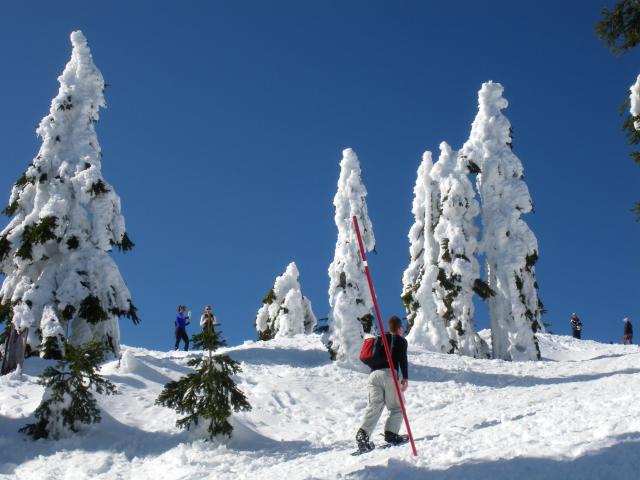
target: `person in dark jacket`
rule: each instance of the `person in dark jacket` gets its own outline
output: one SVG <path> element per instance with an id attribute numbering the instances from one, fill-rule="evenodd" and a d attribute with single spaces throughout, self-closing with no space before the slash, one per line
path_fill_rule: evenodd
<path id="1" fill-rule="evenodd" d="M 398 434 L 402 421 L 402 415 L 400 403 L 394 384 L 392 375 L 387 361 L 386 365 L 372 370 L 368 379 L 369 404 L 364 416 L 361 426 L 356 435 L 356 440 L 360 451 L 372 450 L 373 446 L 369 439 L 380 417 L 385 406 L 389 411 L 389 416 L 385 424 L 384 436 L 387 443 L 399 443 L 404 440 Z M 402 379 L 400 383 L 400 389 L 403 393 L 408 387 L 408 377 L 407 340 L 402 336 L 403 328 L 401 320 L 397 316 L 393 316 L 388 319 L 388 328 L 390 333 L 386 334 L 395 370 L 402 372 Z"/>
<path id="2" fill-rule="evenodd" d="M 574 338 L 581 339 L 582 323 L 575 313 L 572 313 L 570 320 L 570 321 L 572 328 L 572 333 Z"/>
<path id="3" fill-rule="evenodd" d="M 633 332 L 632 325 L 629 318 L 624 318 L 623 343 L 623 344 L 627 344 L 631 345 L 632 344 L 632 340 Z"/>
<path id="4" fill-rule="evenodd" d="M 184 341 L 184 350 L 188 352 L 189 344 L 189 340 L 188 336 L 186 332 L 186 326 L 190 324 L 189 315 L 185 314 L 186 308 L 184 305 L 178 305 L 178 311 L 176 316 L 175 325 L 175 350 L 179 349 L 180 340 Z"/>

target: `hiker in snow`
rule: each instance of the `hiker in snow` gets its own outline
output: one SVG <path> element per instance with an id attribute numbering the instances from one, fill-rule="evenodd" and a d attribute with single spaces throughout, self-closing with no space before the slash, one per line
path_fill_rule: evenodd
<path id="1" fill-rule="evenodd" d="M 632 343 L 632 338 L 633 332 L 632 325 L 629 319 L 630 318 L 624 318 L 623 343 L 623 344 L 627 344 L 631 345 Z"/>
<path id="2" fill-rule="evenodd" d="M 207 329 L 210 325 L 212 331 L 215 326 L 220 325 L 217 321 L 217 317 L 212 313 L 212 309 L 210 305 L 207 305 L 203 313 L 200 318 L 200 326 L 203 331 Z"/>
<path id="3" fill-rule="evenodd" d="M 580 320 L 577 316 L 576 313 L 572 313 L 570 320 L 570 321 L 572 328 L 572 333 L 574 338 L 581 339 L 582 322 Z"/>
<path id="4" fill-rule="evenodd" d="M 384 361 L 384 366 L 373 368 L 368 380 L 369 403 L 360 428 L 356 435 L 358 449 L 363 452 L 375 448 L 370 438 L 385 406 L 389 411 L 389 416 L 386 421 L 384 435 L 385 441 L 392 444 L 403 443 L 405 439 L 398 434 L 402 421 L 402 415 L 400 403 L 394 385 L 392 374 L 389 368 L 388 362 Z M 402 321 L 397 316 L 393 316 L 388 319 L 388 329 L 390 333 L 386 334 L 396 372 L 400 369 L 402 376 L 399 389 L 404 393 L 408 386 L 407 340 L 402 336 L 403 328 Z"/>
<path id="5" fill-rule="evenodd" d="M 186 308 L 184 305 L 178 305 L 178 311 L 176 316 L 175 325 L 175 350 L 178 350 L 180 341 L 181 339 L 183 341 L 185 346 L 184 350 L 188 352 L 189 344 L 189 338 L 186 332 L 186 326 L 190 324 L 190 314 L 185 314 Z"/>

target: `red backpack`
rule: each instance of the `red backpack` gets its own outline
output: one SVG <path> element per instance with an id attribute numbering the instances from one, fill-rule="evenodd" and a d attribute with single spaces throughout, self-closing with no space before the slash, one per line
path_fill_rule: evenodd
<path id="1" fill-rule="evenodd" d="M 388 367 L 388 364 L 383 342 L 381 336 L 369 337 L 365 338 L 362 344 L 361 350 L 359 358 L 366 365 L 373 369 Z M 392 337 L 392 343 L 393 341 L 393 335 Z"/>

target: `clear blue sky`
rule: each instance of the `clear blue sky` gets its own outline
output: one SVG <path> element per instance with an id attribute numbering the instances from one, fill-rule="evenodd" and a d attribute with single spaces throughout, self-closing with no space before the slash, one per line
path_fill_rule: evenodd
<path id="1" fill-rule="evenodd" d="M 501 81 L 510 104 L 506 112 L 514 127 L 514 151 L 522 160 L 537 213 L 525 217 L 539 240 L 538 279 L 553 331 L 569 334 L 569 314 L 575 310 L 585 323 L 584 337 L 620 341 L 623 316 L 631 316 L 640 329 L 639 227 L 629 209 L 640 196 L 640 169 L 631 161 L 618 109 L 640 69 L 640 49 L 622 58 L 612 57 L 592 32 L 602 7 L 612 1 L 555 2 L 511 2 L 341 1 L 125 2 L 3 2 L 0 7 L 1 101 L 0 132 L 0 195 L 7 199 L 12 184 L 35 155 L 40 144 L 33 131 L 58 89 L 56 80 L 70 56 L 69 32 L 80 28 L 87 37 L 96 62 L 110 86 L 98 133 L 103 150 L 103 173 L 120 195 L 128 229 L 137 247 L 117 260 L 143 321 L 137 327 L 122 319 L 122 343 L 162 349 L 171 348 L 175 307 L 184 302 L 195 313 L 211 302 L 231 345 L 256 337 L 252 322 L 266 292 L 292 259 L 299 265 L 303 290 L 320 318 L 328 313 L 328 266 L 332 259 L 336 235 L 332 205 L 342 148 L 353 147 L 360 157 L 379 253 L 370 260 L 383 315 L 402 313 L 399 281 L 407 262 L 413 181 L 423 151 L 445 140 L 458 149 L 466 139 L 477 108 L 477 91 L 484 80 Z M 478 324 L 486 326 L 486 308 L 478 310 Z"/>

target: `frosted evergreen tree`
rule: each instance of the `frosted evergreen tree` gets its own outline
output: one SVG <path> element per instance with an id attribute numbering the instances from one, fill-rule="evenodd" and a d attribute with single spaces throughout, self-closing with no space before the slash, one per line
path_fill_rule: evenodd
<path id="1" fill-rule="evenodd" d="M 105 344 L 111 352 L 118 354 L 120 337 L 118 319 L 122 315 L 138 321 L 129 291 L 109 253 L 114 246 L 125 251 L 134 247 L 125 230 L 119 197 L 103 177 L 101 171 L 102 156 L 95 129 L 101 107 L 105 107 L 103 77 L 94 64 L 86 39 L 79 30 L 71 34 L 72 56 L 58 80 L 60 84 L 59 93 L 52 101 L 49 114 L 43 118 L 36 131 L 43 143 L 37 155 L 13 187 L 8 206 L 4 211 L 11 219 L 8 225 L 0 234 L 0 268 L 5 277 L 0 294 L 3 315 L 9 322 L 2 373 L 13 370 L 22 360 L 21 350 L 38 351 L 51 340 L 45 335 L 59 336 L 59 328 L 42 328 L 45 309 L 56 318 L 71 342 L 78 345 L 94 340 Z"/>
<path id="2" fill-rule="evenodd" d="M 255 323 L 260 340 L 269 340 L 276 337 L 312 333 L 317 322 L 316 318 L 312 310 L 311 302 L 302 295 L 299 279 L 299 272 L 295 262 L 291 262 L 284 273 L 276 278 L 274 285 L 263 301 L 263 305 L 258 311 Z"/>
<path id="3" fill-rule="evenodd" d="M 156 400 L 156 404 L 174 409 L 178 414 L 185 415 L 176 421 L 176 426 L 182 429 L 195 430 L 206 439 L 210 440 L 224 436 L 231 437 L 233 428 L 229 421 L 233 411 L 250 411 L 251 407 L 243 392 L 239 390 L 233 379 L 233 375 L 241 372 L 240 364 L 226 355 L 220 354 L 214 355 L 214 351 L 224 344 L 220 332 L 215 332 L 210 322 L 207 327 L 198 336 L 198 341 L 208 353 L 203 357 L 190 359 L 187 364 L 196 370 L 175 381 L 168 382 Z"/>
<path id="4" fill-rule="evenodd" d="M 538 258 L 537 239 L 520 216 L 532 211 L 532 203 L 528 189 L 523 179 L 523 168 L 521 162 L 512 150 L 511 125 L 501 111 L 509 104 L 502 96 L 503 88 L 499 83 L 486 82 L 479 92 L 479 111 L 473 123 L 470 137 L 463 147 L 462 154 L 479 168 L 477 184 L 482 203 L 482 221 L 483 229 L 482 248 L 487 262 L 487 282 L 496 294 L 489 301 L 489 308 L 494 358 L 509 360 L 534 360 L 541 357 L 535 333 L 542 329 L 540 318 L 543 308 L 538 296 L 535 275 L 535 264 Z"/>
<path id="5" fill-rule="evenodd" d="M 602 39 L 613 54 L 618 55 L 627 53 L 635 49 L 640 42 L 640 3 L 636 0 L 619 0 L 610 8 L 602 8 L 602 19 L 597 22 L 595 30 L 598 36 Z M 623 105 L 623 111 L 630 106 L 630 112 L 623 122 L 630 145 L 640 145 L 640 74 L 636 80 L 635 84 L 631 87 L 630 96 Z M 640 166 L 640 151 L 635 150 L 630 153 L 636 164 Z M 638 201 L 632 209 L 636 215 L 636 220 L 640 222 L 640 201 Z"/>
<path id="6" fill-rule="evenodd" d="M 430 177 L 433 166 L 431 151 L 423 153 L 423 158 L 417 173 L 412 210 L 414 221 L 409 233 L 410 249 L 410 263 L 403 275 L 403 291 L 401 297 L 407 313 L 407 323 L 409 330 L 407 340 L 413 344 L 423 346 L 431 350 L 444 353 L 450 349 L 448 334 L 443 321 L 438 315 L 433 290 L 438 273 L 437 263 L 439 247 L 435 237 L 435 228 L 439 218 L 438 201 L 438 184 Z"/>
<path id="7" fill-rule="evenodd" d="M 630 88 L 629 102 L 630 112 L 624 123 L 629 141 L 632 145 L 636 145 L 640 144 L 640 76 L 639 74 L 635 83 Z M 640 202 L 637 202 L 632 210 L 637 214 L 636 220 L 640 221 Z M 640 165 L 640 152 L 635 151 L 630 154 L 635 161 L 635 162 Z"/>
<path id="8" fill-rule="evenodd" d="M 77 347 L 66 343 L 64 359 L 58 361 L 56 366 L 47 367 L 39 378 L 38 383 L 45 387 L 43 398 L 35 412 L 36 422 L 19 429 L 35 439 L 44 438 L 57 439 L 77 432 L 86 425 L 101 422 L 101 417 L 93 391 L 99 394 L 117 394 L 115 385 L 98 373 L 99 365 L 103 359 L 105 351 L 105 344 L 93 341 Z"/>
<path id="9" fill-rule="evenodd" d="M 474 310 L 473 299 L 474 287 L 480 276 L 480 270 L 476 255 L 478 250 L 476 218 L 479 214 L 479 207 L 473 187 L 468 177 L 468 169 L 466 160 L 460 156 L 444 141 L 440 146 L 440 157 L 433 169 L 432 175 L 439 179 L 439 189 L 440 193 L 439 206 L 440 214 L 434 234 L 435 240 L 439 246 L 437 263 L 438 271 L 434 291 L 438 315 L 446 326 L 449 341 L 448 352 L 480 358 L 486 356 L 486 349 L 476 332 L 473 317 Z"/>
<path id="10" fill-rule="evenodd" d="M 332 357 L 342 365 L 360 368 L 359 355 L 363 335 L 372 331 L 373 321 L 372 309 L 373 305 L 364 272 L 364 266 L 361 260 L 356 236 L 353 225 L 352 217 L 357 216 L 365 249 L 371 252 L 375 247 L 375 239 L 365 200 L 367 192 L 362 182 L 360 165 L 357 155 L 351 148 L 343 150 L 343 157 L 340 163 L 341 170 L 336 194 L 334 198 L 335 220 L 338 232 L 334 258 L 329 268 L 329 276 L 330 280 L 329 295 L 330 312 L 328 318 L 329 331 L 327 344 Z"/>

